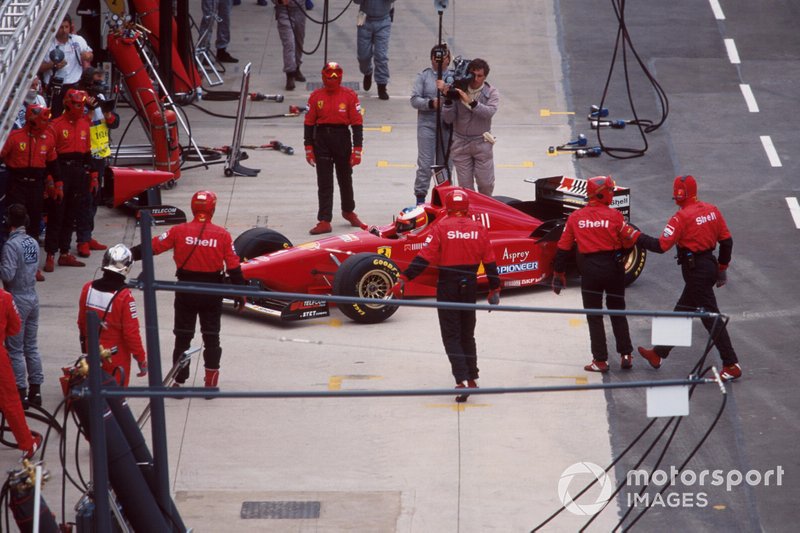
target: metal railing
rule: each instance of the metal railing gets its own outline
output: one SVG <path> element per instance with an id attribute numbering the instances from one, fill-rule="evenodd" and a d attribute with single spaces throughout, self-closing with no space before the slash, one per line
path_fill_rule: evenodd
<path id="1" fill-rule="evenodd" d="M 69 2 L 54 0 L 4 0 L 0 6 L 0 112 L 0 143 L 4 143 L 17 115 L 17 111 L 22 106 L 26 93 L 44 58 L 52 39 L 61 23 L 70 6 Z"/>

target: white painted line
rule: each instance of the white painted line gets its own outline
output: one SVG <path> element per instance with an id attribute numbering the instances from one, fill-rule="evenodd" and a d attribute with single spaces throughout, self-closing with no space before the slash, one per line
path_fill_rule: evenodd
<path id="1" fill-rule="evenodd" d="M 786 197 L 785 199 L 787 203 L 795 225 L 800 230 L 800 205 L 796 197 Z"/>
<path id="2" fill-rule="evenodd" d="M 725 20 L 725 16 L 719 3 L 718 0 L 709 0 L 710 5 L 716 19 L 717 20 Z"/>
<path id="3" fill-rule="evenodd" d="M 782 167 L 782 164 L 777 152 L 773 144 L 770 136 L 760 136 L 760 139 L 772 167 Z"/>
<path id="4" fill-rule="evenodd" d="M 733 39 L 724 39 L 724 41 L 731 64 L 739 64 L 741 63 L 735 43 Z"/>
<path id="5" fill-rule="evenodd" d="M 749 84 L 740 84 L 740 88 L 747 105 L 749 112 L 754 113 L 759 112 L 759 108 Z"/>

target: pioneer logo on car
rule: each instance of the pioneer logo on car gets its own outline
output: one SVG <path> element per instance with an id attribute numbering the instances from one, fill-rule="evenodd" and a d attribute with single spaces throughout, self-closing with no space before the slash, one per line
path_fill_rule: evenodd
<path id="1" fill-rule="evenodd" d="M 534 270 L 538 270 L 538 261 L 534 261 L 530 262 L 522 263 L 517 263 L 506 265 L 498 266 L 498 273 L 502 275 L 503 274 L 528 271 Z"/>

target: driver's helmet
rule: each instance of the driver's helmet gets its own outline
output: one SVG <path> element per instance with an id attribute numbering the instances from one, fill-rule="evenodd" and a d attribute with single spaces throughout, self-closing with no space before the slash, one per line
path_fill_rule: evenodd
<path id="1" fill-rule="evenodd" d="M 405 233 L 410 231 L 423 228 L 428 223 L 428 217 L 423 206 L 416 206 L 404 208 L 399 214 L 396 219 L 395 224 L 396 233 L 399 234 Z"/>

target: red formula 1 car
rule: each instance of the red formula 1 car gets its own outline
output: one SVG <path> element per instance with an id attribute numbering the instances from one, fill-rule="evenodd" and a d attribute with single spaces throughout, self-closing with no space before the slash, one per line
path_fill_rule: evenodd
<path id="1" fill-rule="evenodd" d="M 266 228 L 253 228 L 243 233 L 233 242 L 237 253 L 243 259 L 242 270 L 248 283 L 266 290 L 310 294 L 308 299 L 290 301 L 268 298 L 249 300 L 246 306 L 250 310 L 287 320 L 306 319 L 330 315 L 326 301 L 312 299 L 314 295 L 328 294 L 376 299 L 375 305 L 343 304 L 339 306 L 343 313 L 358 323 L 378 323 L 389 317 L 399 308 L 388 303 L 391 288 L 402 270 L 406 268 L 423 245 L 433 226 L 446 215 L 444 199 L 449 191 L 457 188 L 446 183 L 434 187 L 431 203 L 424 204 L 423 226 L 404 232 L 394 223 L 321 239 L 295 246 L 281 234 Z M 534 184 L 534 200 L 522 200 L 499 196 L 489 197 L 470 190 L 469 214 L 489 230 L 503 289 L 536 286 L 551 277 L 557 242 L 570 212 L 586 204 L 586 180 L 558 176 L 525 180 Z M 405 296 L 435 296 L 437 277 L 435 270 L 430 268 L 405 286 Z M 625 257 L 626 283 L 630 284 L 642 273 L 646 260 L 646 250 L 635 247 Z M 628 221 L 630 213 L 630 189 L 617 186 L 611 206 L 620 210 Z M 479 288 L 488 288 L 486 276 L 479 272 Z"/>

